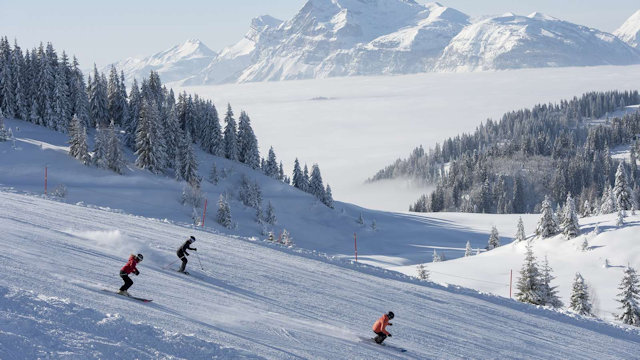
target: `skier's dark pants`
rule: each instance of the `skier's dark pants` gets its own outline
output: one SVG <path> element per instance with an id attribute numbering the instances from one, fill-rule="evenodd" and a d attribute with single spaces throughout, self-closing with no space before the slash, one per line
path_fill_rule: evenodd
<path id="1" fill-rule="evenodd" d="M 179 271 L 182 272 L 184 272 L 187 264 L 188 262 L 187 258 L 184 253 L 183 251 L 179 250 L 177 252 L 177 256 L 182 260 L 182 264 Z"/>
<path id="2" fill-rule="evenodd" d="M 376 343 L 381 344 L 387 337 L 387 335 L 385 333 L 381 332 L 376 332 L 376 333 L 378 336 L 374 339 Z"/>
<path id="3" fill-rule="evenodd" d="M 124 285 L 119 289 L 122 291 L 127 291 L 133 284 L 133 282 L 125 271 L 120 271 L 120 276 L 124 281 Z"/>

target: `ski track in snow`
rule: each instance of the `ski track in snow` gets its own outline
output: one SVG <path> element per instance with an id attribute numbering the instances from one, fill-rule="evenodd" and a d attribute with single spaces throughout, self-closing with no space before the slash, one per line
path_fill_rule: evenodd
<path id="1" fill-rule="evenodd" d="M 0 262 L 0 359 L 44 357 L 61 358 L 184 358 L 353 359 L 392 358 L 415 359 L 455 358 L 588 359 L 635 359 L 640 349 L 640 337 L 637 330 L 567 315 L 468 290 L 421 283 L 384 270 L 357 271 L 358 267 L 343 266 L 281 250 L 258 242 L 222 236 L 149 219 L 60 203 L 30 196 L 0 192 L 0 243 L 3 249 Z M 117 289 L 122 284 L 117 272 L 127 257 L 123 244 L 145 254 L 145 260 L 139 265 L 140 275 L 136 277 L 130 294 L 154 299 L 153 303 L 143 303 L 105 294 L 101 288 Z M 380 314 L 391 309 L 396 313 L 389 344 L 408 349 L 406 353 L 360 343 L 360 336 L 372 336 L 371 325 Z M 195 253 L 189 259 L 190 277 L 162 267 L 175 259 L 175 249 L 189 232 L 198 238 L 197 246 L 204 270 L 200 269 Z"/>

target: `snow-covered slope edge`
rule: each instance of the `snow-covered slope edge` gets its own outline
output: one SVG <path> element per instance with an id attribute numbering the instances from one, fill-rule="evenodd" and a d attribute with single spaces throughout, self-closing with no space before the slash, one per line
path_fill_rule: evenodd
<path id="1" fill-rule="evenodd" d="M 195 358 L 225 357 L 234 358 L 305 358 L 332 359 L 347 356 L 354 359 L 387 358 L 526 358 L 531 359 L 580 357 L 597 359 L 632 358 L 640 349 L 637 330 L 613 327 L 600 322 L 571 317 L 507 300 L 466 291 L 395 280 L 394 274 L 374 276 L 358 271 L 295 255 L 249 240 L 227 237 L 139 217 L 60 203 L 36 197 L 0 192 L 0 227 L 5 235 L 0 240 L 3 252 L 0 284 L 0 358 L 11 358 L 24 356 L 101 358 L 123 354 L 141 358 L 172 356 Z M 146 255 L 131 293 L 153 298 L 153 303 L 145 304 L 105 293 L 100 289 L 120 286 L 117 271 L 129 252 L 142 252 Z M 407 348 L 406 354 L 360 342 L 360 336 L 370 337 L 370 325 L 380 313 L 390 309 L 397 313 L 389 343 Z M 193 276 L 188 277 L 162 267 L 175 259 L 174 249 L 186 234 L 195 234 L 203 269 L 191 262 Z"/>

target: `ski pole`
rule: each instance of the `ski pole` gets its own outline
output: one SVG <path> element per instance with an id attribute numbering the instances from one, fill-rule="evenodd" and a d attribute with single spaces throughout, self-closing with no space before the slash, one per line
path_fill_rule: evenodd
<path id="1" fill-rule="evenodd" d="M 196 251 L 197 258 L 198 258 L 201 269 L 202 270 L 204 271 L 204 269 L 201 262 L 198 252 Z"/>
<path id="2" fill-rule="evenodd" d="M 173 262 L 170 263 L 164 266 L 163 265 L 163 269 L 165 269 L 177 262 L 179 260 L 180 260 L 180 258 L 178 259 L 173 261 Z"/>

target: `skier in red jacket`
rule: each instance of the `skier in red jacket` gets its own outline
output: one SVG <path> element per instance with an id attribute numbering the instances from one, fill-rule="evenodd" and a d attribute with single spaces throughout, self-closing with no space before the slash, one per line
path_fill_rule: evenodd
<path id="1" fill-rule="evenodd" d="M 136 265 L 143 260 L 143 255 L 139 254 L 135 255 L 131 254 L 126 265 L 123 266 L 120 271 L 120 276 L 124 281 L 124 285 L 119 289 L 118 294 L 124 295 L 126 296 L 130 296 L 127 291 L 129 287 L 133 285 L 133 282 L 128 275 L 133 272 L 136 276 L 139 275 L 139 271 L 137 270 Z"/>
<path id="2" fill-rule="evenodd" d="M 381 344 L 388 337 L 392 337 L 392 335 L 385 329 L 387 325 L 392 327 L 392 323 L 389 322 L 389 320 L 394 318 L 394 314 L 391 310 L 387 314 L 383 314 L 374 324 L 372 328 L 377 335 L 374 339 L 376 343 Z"/>

